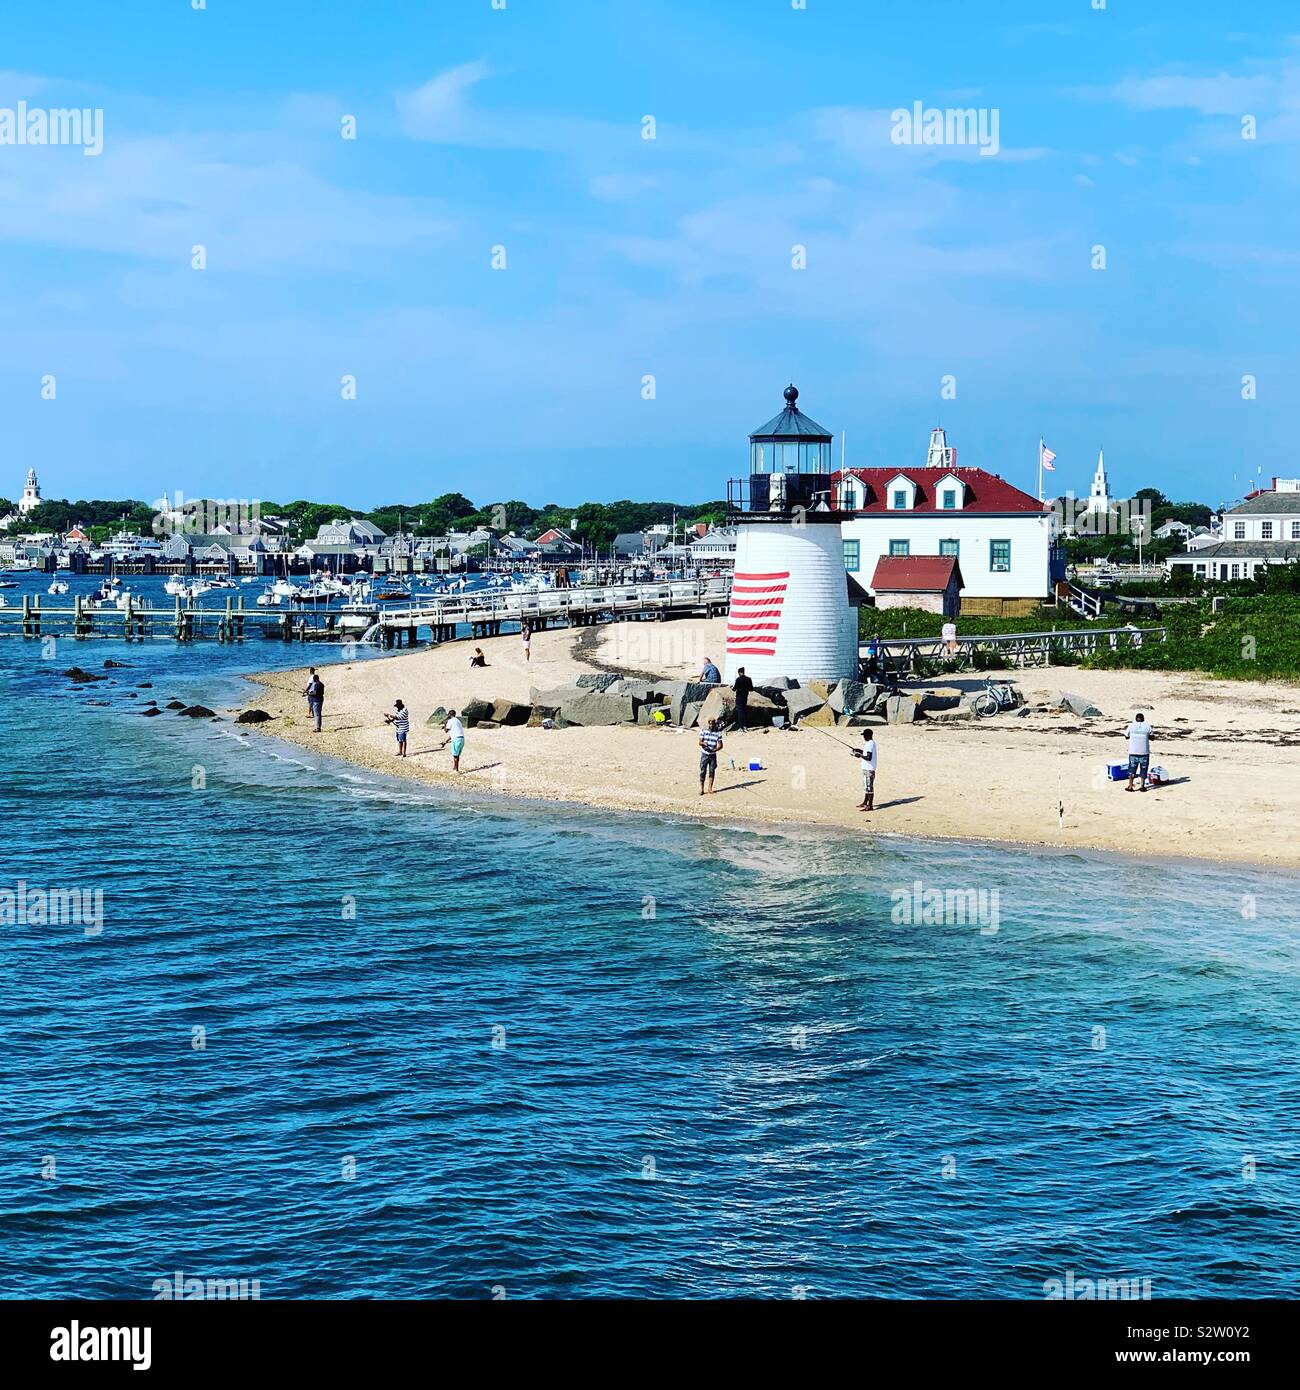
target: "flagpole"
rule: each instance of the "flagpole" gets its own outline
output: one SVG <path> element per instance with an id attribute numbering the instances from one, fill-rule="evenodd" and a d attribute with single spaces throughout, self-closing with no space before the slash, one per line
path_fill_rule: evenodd
<path id="1" fill-rule="evenodd" d="M 1043 452 L 1044 442 L 1043 437 L 1040 437 L 1038 456 L 1038 501 L 1043 502 Z"/>

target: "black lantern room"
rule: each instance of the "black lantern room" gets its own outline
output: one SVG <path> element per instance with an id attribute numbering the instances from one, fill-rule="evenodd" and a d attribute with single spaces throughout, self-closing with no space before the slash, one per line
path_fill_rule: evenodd
<path id="1" fill-rule="evenodd" d="M 832 435 L 797 407 L 798 390 L 792 383 L 784 391 L 785 407 L 778 415 L 750 435 L 750 472 L 746 512 L 787 512 L 797 507 L 809 510 L 829 508 L 831 499 Z"/>

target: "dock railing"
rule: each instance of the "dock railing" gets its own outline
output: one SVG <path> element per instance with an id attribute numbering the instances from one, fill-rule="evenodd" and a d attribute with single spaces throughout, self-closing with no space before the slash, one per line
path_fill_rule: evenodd
<path id="1" fill-rule="evenodd" d="M 1003 668 L 1050 666 L 1055 653 L 1089 656 L 1099 651 L 1139 648 L 1146 642 L 1163 642 L 1167 640 L 1167 627 L 1131 625 L 1113 628 L 1083 628 L 1036 632 L 980 635 L 956 638 L 957 652 L 951 658 L 943 637 L 879 639 L 883 670 L 897 674 L 913 673 L 919 663 L 941 662 L 951 659 L 956 667 L 969 667 L 976 651 L 988 655 Z M 869 646 L 865 643 L 860 646 L 860 655 L 865 657 Z"/>

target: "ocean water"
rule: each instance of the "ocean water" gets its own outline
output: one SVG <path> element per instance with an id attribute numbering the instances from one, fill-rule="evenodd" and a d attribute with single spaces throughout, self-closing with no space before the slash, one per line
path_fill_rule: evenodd
<path id="1" fill-rule="evenodd" d="M 102 891 L 102 927 L 10 921 L 0 932 L 0 1295 L 151 1298 L 156 1279 L 256 1279 L 267 1297 L 1042 1297 L 1048 1279 L 1150 1279 L 1152 1296 L 1293 1296 L 1300 1267 L 1295 1065 L 1300 1054 L 1300 902 L 1296 879 L 1247 869 L 714 826 L 522 804 L 395 783 L 220 724 L 138 715 L 145 697 L 234 701 L 242 669 L 303 662 L 302 649 L 66 642 L 53 655 L 14 639 L 0 644 L 0 887 Z M 983 923 L 909 919 L 914 883 L 985 893 Z M 128 660 L 107 682 L 77 689 L 56 672 Z"/>

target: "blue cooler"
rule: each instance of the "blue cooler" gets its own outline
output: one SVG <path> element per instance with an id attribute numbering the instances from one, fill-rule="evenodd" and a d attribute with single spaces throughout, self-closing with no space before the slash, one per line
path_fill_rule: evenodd
<path id="1" fill-rule="evenodd" d="M 1106 765 L 1108 779 L 1112 781 L 1128 780 L 1128 759 L 1110 760 Z"/>

